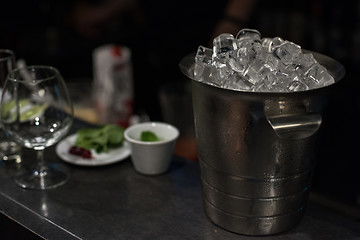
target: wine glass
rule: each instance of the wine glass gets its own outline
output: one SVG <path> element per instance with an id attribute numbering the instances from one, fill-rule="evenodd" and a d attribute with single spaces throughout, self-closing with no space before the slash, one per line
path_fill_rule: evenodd
<path id="1" fill-rule="evenodd" d="M 1 129 L 0 152 L 0 161 L 3 161 L 5 163 L 20 163 L 21 161 L 20 153 L 21 149 L 20 145 L 6 137 Z M 14 52 L 8 49 L 0 49 L 0 96 L 1 94 L 2 88 L 4 85 L 6 77 L 9 71 L 11 71 L 15 66 L 15 56 Z"/>
<path id="2" fill-rule="evenodd" d="M 44 157 L 44 149 L 56 143 L 69 132 L 73 119 L 73 109 L 66 85 L 58 70 L 50 66 L 29 66 L 15 69 L 9 73 L 3 89 L 1 100 L 1 108 L 0 119 L 6 132 L 12 139 L 26 147 L 31 148 L 37 151 L 37 165 L 35 169 L 30 172 L 25 172 L 15 177 L 15 182 L 20 186 L 24 188 L 35 189 L 47 189 L 54 188 L 63 184 L 69 179 L 69 173 L 60 169 L 54 164 L 45 164 Z"/>

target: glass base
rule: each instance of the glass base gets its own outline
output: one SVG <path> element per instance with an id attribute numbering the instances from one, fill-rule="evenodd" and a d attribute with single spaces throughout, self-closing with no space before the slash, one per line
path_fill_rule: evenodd
<path id="1" fill-rule="evenodd" d="M 67 182 L 70 176 L 68 172 L 59 169 L 53 165 L 48 165 L 45 169 L 41 171 L 37 170 L 33 170 L 32 172 L 25 172 L 19 175 L 15 179 L 15 183 L 21 187 L 27 189 L 44 190 L 48 189 L 52 189 L 62 185 Z"/>

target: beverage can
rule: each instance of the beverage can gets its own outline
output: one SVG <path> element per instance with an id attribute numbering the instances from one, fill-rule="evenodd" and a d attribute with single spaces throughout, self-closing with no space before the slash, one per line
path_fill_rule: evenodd
<path id="1" fill-rule="evenodd" d="M 94 70 L 93 95 L 94 101 L 100 124 L 117 124 L 126 127 L 129 125 L 129 121 L 133 113 L 133 79 L 131 59 L 131 53 L 130 49 L 124 46 L 114 45 L 106 45 L 96 48 L 93 52 L 93 72 Z"/>

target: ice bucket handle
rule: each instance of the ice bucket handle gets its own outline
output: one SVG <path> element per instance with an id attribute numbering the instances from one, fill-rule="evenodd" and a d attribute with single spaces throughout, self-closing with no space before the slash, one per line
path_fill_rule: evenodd
<path id="1" fill-rule="evenodd" d="M 311 136 L 316 133 L 320 126 L 322 121 L 322 116 L 318 113 L 303 113 L 299 114 L 291 114 L 285 115 L 271 116 L 267 117 L 267 119 L 273 129 L 280 138 L 293 139 L 303 139 Z"/>

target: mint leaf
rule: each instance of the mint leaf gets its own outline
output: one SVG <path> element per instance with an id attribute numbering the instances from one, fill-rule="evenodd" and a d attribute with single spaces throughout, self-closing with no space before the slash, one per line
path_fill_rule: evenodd
<path id="1" fill-rule="evenodd" d="M 75 142 L 75 146 L 81 147 L 87 150 L 94 149 L 97 153 L 108 152 L 112 148 L 120 147 L 124 141 L 124 130 L 121 126 L 114 125 L 108 124 L 110 125 L 106 125 L 96 128 L 87 128 L 77 131 L 77 138 Z"/>
<path id="2" fill-rule="evenodd" d="M 151 142 L 152 141 L 160 141 L 159 137 L 154 133 L 150 131 L 143 131 L 141 134 L 140 140 L 143 141 Z"/>

